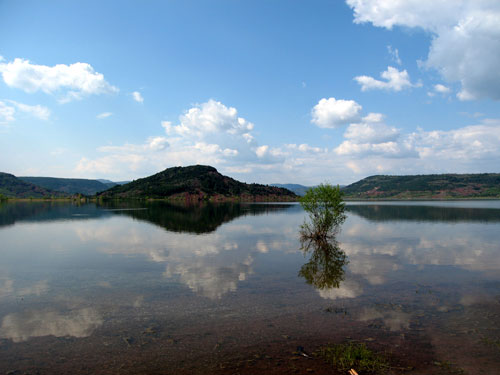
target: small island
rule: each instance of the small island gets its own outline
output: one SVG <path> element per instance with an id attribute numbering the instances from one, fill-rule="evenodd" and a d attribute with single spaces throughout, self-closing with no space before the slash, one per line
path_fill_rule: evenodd
<path id="1" fill-rule="evenodd" d="M 136 180 L 123 185 L 118 185 L 96 195 L 97 199 L 160 199 L 194 201 L 243 201 L 247 202 L 256 201 L 296 201 L 299 197 L 288 189 L 254 183 L 250 184 L 244 183 L 219 173 L 213 166 L 195 165 L 186 167 L 173 167 L 148 177 Z"/>

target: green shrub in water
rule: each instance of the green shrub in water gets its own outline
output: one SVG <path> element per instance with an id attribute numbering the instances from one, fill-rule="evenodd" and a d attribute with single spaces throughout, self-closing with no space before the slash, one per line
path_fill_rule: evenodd
<path id="1" fill-rule="evenodd" d="M 301 236 L 317 239 L 324 239 L 328 237 L 333 237 L 337 231 L 339 227 L 346 219 L 345 210 L 345 205 L 343 201 L 343 193 L 338 186 L 335 187 L 329 184 L 320 184 L 319 186 L 309 189 L 304 196 L 300 199 L 300 203 L 309 216 L 310 222 L 305 222 L 301 227 Z"/>

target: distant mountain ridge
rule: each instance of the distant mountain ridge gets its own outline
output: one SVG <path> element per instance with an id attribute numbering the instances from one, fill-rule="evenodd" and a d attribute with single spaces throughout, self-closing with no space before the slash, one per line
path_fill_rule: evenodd
<path id="1" fill-rule="evenodd" d="M 195 166 L 169 168 L 154 175 L 127 183 L 104 180 L 77 179 L 45 177 L 17 177 L 11 174 L 0 172 L 0 198 L 60 198 L 76 194 L 93 195 L 104 198 L 162 198 L 206 200 L 287 201 L 295 201 L 311 187 L 298 184 L 274 184 L 270 186 L 257 184 L 246 184 L 220 174 L 214 167 L 197 165 Z M 482 174 L 446 174 L 397 176 L 383 175 L 371 176 L 347 186 L 341 187 L 346 199 L 354 200 L 359 199 L 421 199 L 500 198 L 500 173 L 484 173 Z"/>
<path id="2" fill-rule="evenodd" d="M 110 188 L 116 185 L 122 185 L 130 182 L 132 181 L 113 181 L 105 179 L 98 179 L 96 180 L 106 185 Z"/>
<path id="3" fill-rule="evenodd" d="M 0 172 L 0 194 L 7 198 L 39 198 L 62 197 L 67 195 L 61 192 L 57 192 L 22 180 L 18 178 L 11 174 Z"/>
<path id="4" fill-rule="evenodd" d="M 494 173 L 485 173 L 481 174 L 447 174 L 417 175 L 397 176 L 381 175 L 371 176 L 343 188 L 346 198 L 351 199 L 442 199 L 465 198 L 500 198 L 500 174 Z"/>
<path id="5" fill-rule="evenodd" d="M 306 186 L 298 184 L 280 184 L 274 183 L 270 185 L 273 186 L 287 189 L 293 192 L 299 196 L 304 196 L 307 191 L 307 190 L 311 188 L 310 186 Z"/>
<path id="6" fill-rule="evenodd" d="M 107 199 L 128 198 L 185 199 L 197 201 L 202 200 L 229 200 L 236 199 L 244 201 L 295 201 L 298 197 L 292 191 L 282 188 L 258 184 L 246 184 L 219 173 L 214 167 L 201 165 L 169 168 L 154 175 L 136 180 L 124 185 L 114 187 L 106 191 L 96 194 L 100 198 Z"/>
<path id="7" fill-rule="evenodd" d="M 110 181 L 110 184 L 101 182 L 97 180 L 88 179 L 72 178 L 42 177 L 21 176 L 23 177 L 17 177 L 22 180 L 44 188 L 69 194 L 75 194 L 94 195 L 99 192 L 106 190 L 116 185 L 116 184 Z"/>
<path id="8" fill-rule="evenodd" d="M 285 188 L 292 191 L 296 194 L 300 196 L 304 196 L 308 190 L 314 187 L 316 187 L 316 185 L 312 186 L 306 186 L 298 184 L 290 184 L 292 183 L 286 184 L 282 184 L 274 183 L 269 185 L 279 187 L 284 188 Z M 345 187 L 345 185 L 338 185 L 341 189 Z"/>

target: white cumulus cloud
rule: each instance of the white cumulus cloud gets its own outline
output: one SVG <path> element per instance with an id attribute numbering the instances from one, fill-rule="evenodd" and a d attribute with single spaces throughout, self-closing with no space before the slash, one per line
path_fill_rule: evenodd
<path id="1" fill-rule="evenodd" d="M 140 92 L 136 91 L 135 90 L 132 94 L 133 99 L 137 102 L 139 103 L 143 103 L 144 99 L 141 94 Z"/>
<path id="2" fill-rule="evenodd" d="M 441 94 L 443 97 L 451 92 L 451 89 L 448 87 L 442 84 L 436 84 L 432 86 L 432 91 L 430 91 L 426 94 L 430 97 L 434 97 L 437 94 Z"/>
<path id="3" fill-rule="evenodd" d="M 394 48 L 390 45 L 388 45 L 387 48 L 388 52 L 391 57 L 391 59 L 399 65 L 402 65 L 402 61 L 400 58 L 399 54 L 399 50 L 396 48 Z"/>
<path id="4" fill-rule="evenodd" d="M 413 132 L 404 132 L 395 126 L 387 124 L 382 113 L 369 113 L 363 116 L 361 106 L 354 102 L 355 114 L 344 132 L 344 139 L 327 147 L 319 147 L 313 144 L 259 144 L 251 123 L 239 115 L 236 109 L 212 100 L 194 106 L 180 115 L 177 122 L 163 121 L 158 127 L 159 133 L 137 144 L 109 145 L 96 149 L 101 155 L 81 158 L 76 168 L 75 175 L 116 179 L 130 179 L 151 175 L 168 167 L 198 164 L 212 165 L 218 169 L 221 173 L 246 182 L 292 182 L 311 185 L 326 181 L 340 184 L 353 182 L 369 175 L 384 173 L 399 174 L 490 172 L 497 169 L 500 158 L 500 120 L 484 120 L 478 124 L 447 130 L 417 130 Z"/>
<path id="5" fill-rule="evenodd" d="M 46 107 L 39 105 L 29 105 L 11 100 L 7 100 L 5 101 L 0 101 L 0 124 L 5 124 L 16 120 L 15 116 L 16 112 L 25 113 L 31 116 L 45 121 L 48 120 L 51 114 L 50 110 Z"/>
<path id="6" fill-rule="evenodd" d="M 499 160 L 500 156 L 500 121 L 496 120 L 484 120 L 481 124 L 468 126 L 447 131 L 426 131 L 420 130 L 410 135 L 411 141 L 422 159 L 433 160 L 431 159 L 473 163 L 478 160 L 483 160 L 491 165 L 494 171 L 495 160 Z"/>
<path id="7" fill-rule="evenodd" d="M 353 9 L 356 23 L 370 22 L 375 26 L 391 29 L 395 26 L 415 28 L 420 28 L 430 33 L 432 38 L 427 60 L 422 63 L 424 67 L 435 69 L 449 82 L 460 82 L 461 89 L 456 96 L 462 100 L 469 100 L 483 98 L 490 98 L 500 100 L 500 46 L 500 2 L 491 0 L 443 0 L 439 1 L 429 0 L 388 1 L 376 0 L 347 0 L 347 4 Z"/>
<path id="8" fill-rule="evenodd" d="M 351 123 L 344 134 L 344 137 L 357 142 L 366 142 L 379 143 L 393 141 L 397 139 L 399 135 L 399 132 L 396 128 L 388 126 L 383 123 L 383 115 L 378 113 L 370 113 L 362 119 L 361 123 Z"/>
<path id="9" fill-rule="evenodd" d="M 51 112 L 48 108 L 40 105 L 29 105 L 13 101 L 8 101 L 13 104 L 14 104 L 19 111 L 30 114 L 32 116 L 42 120 L 48 120 L 50 116 Z"/>
<path id="10" fill-rule="evenodd" d="M 161 126 L 166 134 L 162 136 L 153 136 L 142 144 L 127 144 L 119 146 L 105 146 L 98 149 L 102 156 L 92 159 L 85 157 L 81 158 L 76 167 L 76 173 L 97 176 L 110 176 L 114 178 L 121 178 L 114 173 L 125 173 L 138 177 L 153 173 L 171 166 L 182 165 L 202 164 L 215 166 L 223 172 L 228 171 L 238 171 L 242 173 L 248 173 L 260 169 L 268 169 L 275 165 L 281 165 L 285 156 L 284 152 L 279 148 L 272 148 L 268 146 L 259 146 L 251 133 L 254 127 L 252 123 L 238 115 L 236 108 L 227 106 L 220 102 L 212 100 L 195 105 L 179 116 L 179 121 L 176 125 L 169 121 L 162 121 Z"/>
<path id="11" fill-rule="evenodd" d="M 184 136 L 193 136 L 201 138 L 209 134 L 217 134 L 224 133 L 232 135 L 245 135 L 253 130 L 254 125 L 238 115 L 236 108 L 232 107 L 227 107 L 220 102 L 211 99 L 204 103 L 196 105 L 180 116 L 180 124 L 176 126 L 165 128 L 169 131 Z"/>
<path id="12" fill-rule="evenodd" d="M 421 84 L 412 84 L 408 72 L 405 70 L 399 71 L 398 69 L 390 66 L 388 66 L 387 70 L 381 73 L 382 80 L 378 80 L 370 76 L 362 75 L 354 78 L 361 86 L 361 91 L 366 91 L 375 89 L 379 89 L 399 92 L 406 88 L 417 87 Z"/>
<path id="13" fill-rule="evenodd" d="M 10 122 L 15 121 L 15 117 L 14 116 L 16 111 L 14 107 L 5 103 L 6 102 L 0 101 L 0 124 L 6 124 Z"/>
<path id="14" fill-rule="evenodd" d="M 312 109 L 312 122 L 321 128 L 336 128 L 349 123 L 357 121 L 360 117 L 360 113 L 362 109 L 362 106 L 352 100 L 345 100 L 332 98 L 322 98 Z"/>
<path id="15" fill-rule="evenodd" d="M 444 94 L 448 94 L 451 91 L 450 88 L 444 85 L 440 84 L 437 84 L 433 86 L 434 91 L 438 93 Z"/>
<path id="16" fill-rule="evenodd" d="M 90 64 L 78 62 L 70 65 L 60 64 L 50 66 L 33 64 L 27 59 L 17 58 L 13 61 L 5 63 L 0 63 L 0 72 L 4 81 L 7 86 L 20 89 L 28 93 L 34 93 L 40 91 L 49 94 L 61 94 L 60 101 L 64 102 L 90 95 L 119 92 L 117 88 L 109 84 L 104 78 L 103 74 L 94 71 L 94 69 Z"/>

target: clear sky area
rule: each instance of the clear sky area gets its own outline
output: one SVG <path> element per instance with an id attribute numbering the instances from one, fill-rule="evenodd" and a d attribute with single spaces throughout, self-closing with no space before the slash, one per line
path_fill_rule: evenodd
<path id="1" fill-rule="evenodd" d="M 500 172 L 500 0 L 346 0 L 309 0 L 46 1 L 0 0 L 0 171 L 22 176 L 101 178 L 119 181 L 149 176 L 171 166 L 212 165 L 222 173 L 245 182 L 316 184 L 322 182 L 347 184 L 374 174 L 408 174 Z"/>

